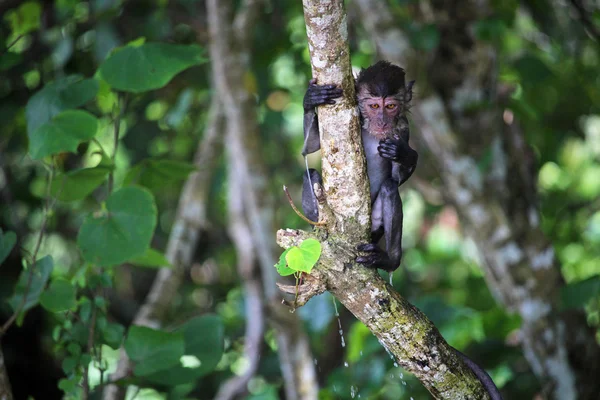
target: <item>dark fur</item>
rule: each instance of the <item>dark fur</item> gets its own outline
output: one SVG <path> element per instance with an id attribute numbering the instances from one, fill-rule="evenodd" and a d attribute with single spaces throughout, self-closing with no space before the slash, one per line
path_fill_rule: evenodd
<path id="1" fill-rule="evenodd" d="M 405 73 L 403 69 L 386 61 L 380 61 L 366 69 L 361 70 L 356 80 L 356 87 L 359 88 L 365 86 L 370 94 L 377 97 L 387 97 L 396 95 L 405 89 Z"/>
<path id="2" fill-rule="evenodd" d="M 372 242 L 359 245 L 357 250 L 366 255 L 357 256 L 356 261 L 370 268 L 380 268 L 391 271 L 399 267 L 402 255 L 401 241 L 403 212 L 398 187 L 411 176 L 416 166 L 418 153 L 408 145 L 409 135 L 408 122 L 405 114 L 412 96 L 413 80 L 406 85 L 404 69 L 385 61 L 381 61 L 359 73 L 356 82 L 356 90 L 363 123 L 361 132 L 366 158 L 370 184 L 372 207 Z M 314 80 L 310 84 L 304 99 L 304 127 L 305 141 L 302 153 L 304 155 L 317 151 L 320 147 L 316 106 L 335 103 L 334 99 L 341 96 L 341 90 L 332 85 L 318 86 Z M 318 207 L 310 183 L 321 183 L 321 178 L 316 170 L 311 169 L 304 177 L 302 205 L 306 215 L 313 221 L 318 221 Z M 492 400 L 501 400 L 501 395 L 491 379 L 484 370 L 463 354 L 457 351 L 481 382 Z M 382 107 L 368 108 L 373 101 L 383 104 L 393 103 L 400 105 L 384 113 Z M 383 236 L 386 242 L 386 250 L 382 250 L 377 244 Z"/>

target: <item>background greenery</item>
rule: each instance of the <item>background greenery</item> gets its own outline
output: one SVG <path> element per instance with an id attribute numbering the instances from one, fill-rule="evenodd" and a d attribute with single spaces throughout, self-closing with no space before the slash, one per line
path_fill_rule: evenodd
<path id="1" fill-rule="evenodd" d="M 183 181 L 194 168 L 190 160 L 205 127 L 211 96 L 204 3 L 192 0 L 166 1 L 59 0 L 52 2 L 6 2 L 1 5 L 0 98 L 0 225 L 3 231 L 0 241 L 0 268 L 0 321 L 19 311 L 16 323 L 1 339 L 15 398 L 80 398 L 82 374 L 89 367 L 92 388 L 113 368 L 126 330 L 150 286 L 155 267 L 165 264 L 163 255 Z M 562 300 L 564 308 L 585 306 L 592 327 L 600 322 L 600 46 L 574 18 L 553 15 L 545 1 L 497 1 L 494 16 L 478 23 L 477 36 L 492 43 L 500 54 L 496 62 L 502 83 L 513 91 L 503 117 L 518 119 L 535 154 L 543 226 L 561 262 L 567 286 Z M 392 277 L 396 289 L 427 314 L 451 344 L 469 354 L 489 371 L 497 385 L 513 398 L 531 398 L 540 388 L 518 345 L 519 318 L 497 306 L 484 281 L 474 244 L 461 235 L 459 217 L 442 199 L 434 170 L 420 164 L 415 178 L 403 186 L 405 255 L 402 268 Z M 216 171 L 209 203 L 210 231 L 203 237 L 185 283 L 162 331 L 132 327 L 124 346 L 136 365 L 133 395 L 140 399 L 191 397 L 209 400 L 228 377 L 243 370 L 244 320 L 244 297 L 236 271 L 235 253 L 227 234 L 226 167 L 222 161 Z M 270 185 L 278 200 L 273 210 L 279 227 L 305 228 L 305 224 L 292 212 L 279 188 L 285 183 L 298 200 L 302 170 L 302 97 L 311 74 L 301 3 L 272 1 L 263 11 L 254 29 L 253 68 L 245 74 L 246 89 L 255 95 Z M 340 309 L 341 336 L 332 299 L 326 293 L 298 310 L 309 332 L 323 399 L 368 398 L 391 399 L 429 398 L 419 382 L 397 367 L 369 331 Z M 259 373 L 250 383 L 248 399 L 279 399 L 281 381 L 273 332 L 267 331 Z M 373 62 L 374 49 L 362 32 L 357 16 L 349 12 L 353 66 L 366 67 Z M 414 48 L 431 53 L 443 39 L 435 26 L 406 22 Z M 400 22 L 417 1 L 393 2 Z M 91 354 L 87 350 L 89 323 L 96 320 L 96 343 Z M 23 268 L 38 260 L 32 278 Z M 106 224 L 107 211 L 119 217 Z M 598 10 L 589 17 L 600 26 Z M 121 139 L 115 153 L 115 130 Z M 419 102 L 419 82 L 413 102 Z"/>

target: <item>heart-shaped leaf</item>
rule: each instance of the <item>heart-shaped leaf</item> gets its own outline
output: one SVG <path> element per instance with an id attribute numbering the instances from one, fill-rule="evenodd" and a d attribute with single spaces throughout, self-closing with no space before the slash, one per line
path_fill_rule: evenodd
<path id="1" fill-rule="evenodd" d="M 199 372 L 199 368 L 187 368 L 181 365 L 176 365 L 145 376 L 144 379 L 156 384 L 168 386 L 177 386 L 192 383 L 199 379 L 203 374 Z"/>
<path id="2" fill-rule="evenodd" d="M 7 231 L 5 234 L 0 227 L 0 265 L 6 259 L 14 247 L 16 243 L 17 238 L 15 233 L 11 231 Z"/>
<path id="3" fill-rule="evenodd" d="M 198 373 L 202 375 L 212 372 L 219 362 L 222 356 L 224 348 L 224 327 L 221 317 L 214 315 L 206 315 L 187 321 L 179 330 L 183 332 L 185 340 L 185 354 L 195 356 L 201 362 Z"/>
<path id="4" fill-rule="evenodd" d="M 47 290 L 42 293 L 40 297 L 40 304 L 46 309 L 52 312 L 59 312 L 68 310 L 76 306 L 76 289 L 71 283 L 64 279 L 58 279 L 54 279 Z"/>
<path id="5" fill-rule="evenodd" d="M 182 361 L 186 358 L 191 358 L 194 362 L 190 365 L 178 365 L 163 369 L 150 375 L 144 376 L 145 379 L 151 382 L 163 385 L 175 386 L 193 382 L 197 380 L 201 377 L 213 371 L 221 359 L 224 347 L 224 328 L 223 323 L 220 317 L 215 315 L 205 315 L 193 319 L 185 323 L 177 332 L 183 332 L 185 343 L 185 356 Z"/>
<path id="6" fill-rule="evenodd" d="M 41 22 L 42 7 L 38 2 L 32 1 L 26 1 L 13 9 L 9 9 L 4 17 L 4 19 L 10 26 L 12 33 L 15 37 L 27 35 L 26 34 L 39 29 Z"/>
<path id="7" fill-rule="evenodd" d="M 136 364 L 134 371 L 135 376 L 144 376 L 152 374 L 168 368 L 180 365 L 180 359 L 184 354 L 185 345 L 183 333 L 179 332 L 172 333 L 139 326 L 132 326 L 129 331 L 124 347 L 128 355 Z"/>
<path id="8" fill-rule="evenodd" d="M 163 253 L 160 252 L 151 248 L 148 248 L 145 253 L 141 255 L 128 260 L 128 263 L 138 266 L 142 267 L 153 268 L 159 268 L 170 267 L 172 266 L 166 258 Z"/>
<path id="9" fill-rule="evenodd" d="M 53 269 L 53 261 L 51 256 L 46 256 L 36 261 L 35 266 L 29 267 L 34 269 L 32 270 L 24 270 L 21 274 L 15 289 L 15 293 L 8 302 L 15 311 L 23 304 L 20 314 L 22 316 L 24 312 L 36 305 Z M 30 280 L 30 274 L 32 274 L 31 281 Z M 26 297 L 25 303 L 22 301 Z"/>
<path id="10" fill-rule="evenodd" d="M 305 239 L 299 247 L 292 247 L 285 257 L 288 265 L 292 270 L 310 273 L 310 272 L 320 257 L 321 251 L 321 244 L 316 239 Z"/>
<path id="11" fill-rule="evenodd" d="M 29 152 L 32 158 L 39 159 L 49 155 L 67 151 L 74 152 L 79 144 L 94 137 L 97 131 L 97 119 L 89 113 L 81 110 L 68 110 L 57 115 L 50 121 L 42 125 L 34 131 L 29 133 Z"/>
<path id="12" fill-rule="evenodd" d="M 277 270 L 278 273 L 282 276 L 288 276 L 298 272 L 288 267 L 287 264 L 286 257 L 291 248 L 287 248 L 281 255 L 278 262 L 275 266 Z"/>
<path id="13" fill-rule="evenodd" d="M 207 61 L 202 56 L 202 49 L 196 45 L 176 45 L 164 43 L 145 43 L 138 46 L 127 46 L 115 52 L 104 61 L 99 70 L 102 77 L 113 89 L 137 93 L 157 89 L 163 87 L 178 73 L 192 66 Z"/>
<path id="14" fill-rule="evenodd" d="M 587 304 L 591 299 L 596 298 L 600 293 L 600 275 L 596 275 L 584 280 L 570 284 L 561 288 L 561 305 L 563 310 L 581 308 Z"/>
<path id="15" fill-rule="evenodd" d="M 42 89 L 33 95 L 28 101 L 26 108 L 27 131 L 30 134 L 49 121 L 54 117 L 63 111 L 80 107 L 95 97 L 99 86 L 97 79 L 83 79 L 78 75 L 70 75 L 45 85 Z"/>
<path id="16" fill-rule="evenodd" d="M 190 173 L 197 169 L 194 164 L 170 160 L 160 160 L 146 159 L 130 169 L 124 180 L 124 185 L 133 184 L 137 184 L 148 188 L 153 191 L 159 191 L 164 190 L 167 185 L 180 182 L 186 179 Z"/>
<path id="17" fill-rule="evenodd" d="M 99 166 L 92 168 L 87 168 L 70 171 L 65 174 L 60 174 L 52 181 L 51 190 L 51 194 L 60 200 L 67 202 L 80 200 L 86 197 L 106 180 L 107 175 L 114 169 L 114 166 Z"/>
<path id="18" fill-rule="evenodd" d="M 152 194 L 144 188 L 132 186 L 122 188 L 116 191 L 107 199 L 105 211 L 91 214 L 87 216 L 80 230 L 78 237 L 78 244 L 86 260 L 101 266 L 108 266 L 120 264 L 134 257 L 143 255 L 148 248 L 156 226 L 157 212 Z"/>

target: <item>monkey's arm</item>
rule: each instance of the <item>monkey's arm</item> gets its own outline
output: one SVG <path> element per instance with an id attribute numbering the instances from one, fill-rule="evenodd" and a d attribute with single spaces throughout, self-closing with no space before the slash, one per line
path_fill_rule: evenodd
<path id="1" fill-rule="evenodd" d="M 389 138 L 381 141 L 378 147 L 379 154 L 384 158 L 391 160 L 393 162 L 392 173 L 392 178 L 397 181 L 399 186 L 405 182 L 411 176 L 415 169 L 418 159 L 418 153 L 408 145 L 408 142 L 401 138 Z"/>
<path id="2" fill-rule="evenodd" d="M 303 101 L 304 113 L 304 144 L 301 155 L 305 156 L 320 149 L 320 144 L 318 120 L 316 109 L 317 106 L 325 104 L 336 104 L 334 99 L 342 95 L 342 90 L 333 85 L 317 85 L 315 79 L 310 81 Z"/>
<path id="3" fill-rule="evenodd" d="M 393 162 L 392 174 L 392 178 L 398 182 L 398 186 L 402 185 L 405 181 L 409 179 L 416 167 L 418 157 L 418 153 L 409 146 L 409 135 L 410 135 L 408 119 L 403 115 L 399 121 L 398 125 L 399 131 L 399 135 L 394 135 L 394 138 L 387 138 L 379 142 L 378 151 L 381 157 L 385 158 Z"/>

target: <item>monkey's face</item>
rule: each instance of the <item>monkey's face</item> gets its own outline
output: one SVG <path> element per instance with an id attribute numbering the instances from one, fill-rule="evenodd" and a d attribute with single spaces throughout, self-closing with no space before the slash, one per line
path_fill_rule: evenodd
<path id="1" fill-rule="evenodd" d="M 368 130 L 369 133 L 379 139 L 392 137 L 398 125 L 399 120 L 403 112 L 403 102 L 395 97 L 377 97 L 365 96 L 359 99 L 360 112 L 363 119 L 363 128 Z"/>

